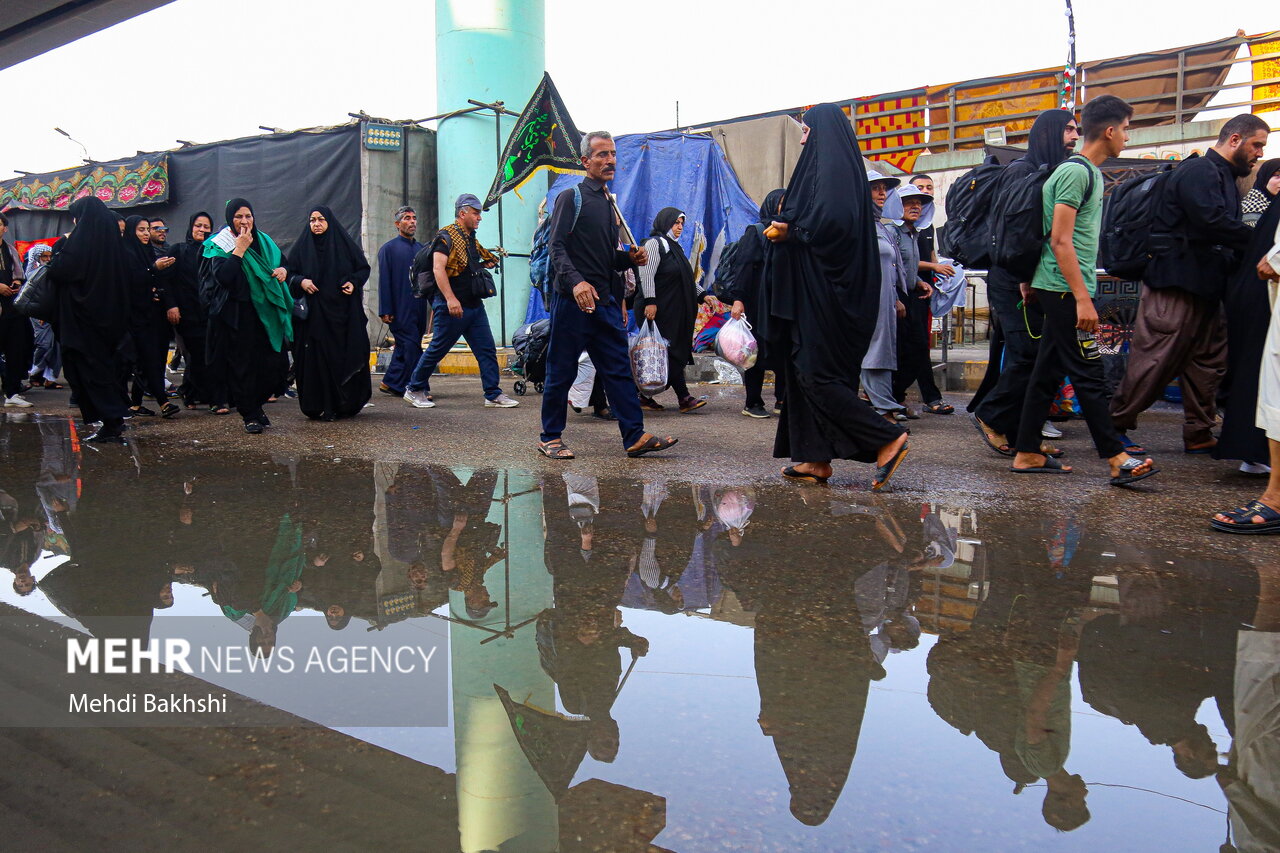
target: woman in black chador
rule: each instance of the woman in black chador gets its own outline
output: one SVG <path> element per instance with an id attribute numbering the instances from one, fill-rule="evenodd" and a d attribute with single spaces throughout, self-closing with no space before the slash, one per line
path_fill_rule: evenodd
<path id="1" fill-rule="evenodd" d="M 68 209 L 76 224 L 69 236 L 59 241 L 48 267 L 48 277 L 57 284 L 58 306 L 54 329 L 62 351 L 64 371 L 86 423 L 101 422 L 101 428 L 85 440 L 120 442 L 126 409 L 125 400 L 119 392 L 116 374 L 117 348 L 129 330 L 129 270 L 115 215 L 98 199 L 91 196 L 76 201 Z"/>
<path id="2" fill-rule="evenodd" d="M 685 366 L 692 364 L 692 340 L 699 302 L 710 296 L 695 282 L 692 267 L 679 242 L 685 223 L 685 216 L 678 208 L 668 207 L 658 212 L 645 248 L 648 253 L 648 263 L 639 270 L 640 294 L 644 317 L 655 322 L 659 331 L 668 341 L 668 374 L 671 387 L 677 396 L 681 413 L 690 412 L 705 405 L 705 401 L 691 396 L 684 377 Z M 662 406 L 642 394 L 642 405 L 647 409 L 662 410 Z"/>
<path id="3" fill-rule="evenodd" d="M 355 416 L 370 399 L 369 346 L 363 302 L 363 287 L 371 271 L 363 251 L 338 222 L 329 208 L 318 204 L 312 207 L 307 228 L 295 243 L 287 259 L 292 295 L 306 297 L 308 308 L 306 320 L 294 319 L 294 367 L 301 411 L 310 418 L 328 420 Z"/>
<path id="4" fill-rule="evenodd" d="M 131 310 L 129 339 L 124 348 L 123 358 L 126 365 L 131 361 L 132 389 L 130 393 L 130 414 L 152 416 L 156 413 L 143 405 L 144 392 L 151 394 L 163 417 L 170 418 L 178 414 L 181 408 L 168 400 L 164 371 L 171 331 L 166 315 L 168 304 L 158 273 L 174 262 L 170 257 L 162 268 L 150 244 L 149 222 L 145 216 L 136 215 L 126 218 L 123 239 L 130 270 L 130 292 Z M 130 377 L 124 376 L 126 386 Z"/>
<path id="5" fill-rule="evenodd" d="M 292 337 L 291 312 L 292 308 L 281 251 L 270 236 L 258 229 L 251 204 L 243 198 L 233 198 L 226 206 L 226 226 L 203 243 L 202 278 L 209 279 L 208 293 L 210 322 L 207 354 L 211 363 L 225 363 L 230 403 L 238 409 L 248 434 L 260 434 L 270 423 L 262 408 L 283 384 L 287 368 L 286 342 Z"/>
<path id="6" fill-rule="evenodd" d="M 769 283 L 769 346 L 783 369 L 788 394 L 776 436 L 774 457 L 789 458 L 795 463 L 782 471 L 789 478 L 825 483 L 832 473 L 831 460 L 841 458 L 877 464 L 872 488 L 883 488 L 907 453 L 907 435 L 902 428 L 883 419 L 858 395 L 856 378 L 875 327 L 879 300 L 880 270 L 870 193 L 857 139 L 846 115 L 833 104 L 820 104 L 805 112 L 804 148 L 788 185 L 782 210 L 766 235 L 774 242 Z"/>
<path id="7" fill-rule="evenodd" d="M 1228 336 L 1231 343 L 1227 354 L 1226 401 L 1221 434 L 1212 454 L 1218 459 L 1241 460 L 1241 470 L 1247 473 L 1265 473 L 1270 456 L 1266 433 L 1255 424 L 1259 383 L 1271 314 L 1267 281 L 1257 278 L 1257 265 L 1275 243 L 1280 217 L 1280 201 L 1271 200 L 1257 224 L 1251 244 L 1224 294 Z"/>

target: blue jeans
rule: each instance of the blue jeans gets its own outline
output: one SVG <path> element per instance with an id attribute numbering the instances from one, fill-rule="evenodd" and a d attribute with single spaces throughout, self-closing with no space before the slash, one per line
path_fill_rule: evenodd
<path id="1" fill-rule="evenodd" d="M 429 391 L 429 380 L 439 363 L 460 339 L 465 339 L 478 363 L 485 399 L 494 401 L 501 393 L 495 343 L 483 304 L 474 308 L 464 308 L 461 318 L 452 316 L 443 297 L 438 294 L 433 303 L 433 336 L 428 348 L 420 357 L 407 385 L 409 391 Z"/>
<path id="2" fill-rule="evenodd" d="M 542 442 L 561 437 L 567 418 L 568 391 L 576 377 L 578 357 L 585 349 L 595 366 L 611 408 L 617 419 L 624 447 L 631 447 L 644 436 L 644 424 L 635 383 L 631 373 L 626 332 L 620 308 L 616 304 L 600 305 L 591 315 L 583 312 L 572 297 L 554 293 L 551 300 L 551 330 L 542 403 Z"/>

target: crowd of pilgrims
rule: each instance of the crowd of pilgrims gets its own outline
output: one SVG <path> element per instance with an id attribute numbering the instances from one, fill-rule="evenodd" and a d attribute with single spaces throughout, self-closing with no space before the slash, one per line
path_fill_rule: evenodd
<path id="1" fill-rule="evenodd" d="M 1260 711 L 1260 696 L 1236 687 L 1238 638 L 1267 639 L 1277 605 L 1274 572 L 1239 561 L 1191 563 L 1129 537 L 1127 529 L 1085 505 L 1041 516 L 1031 526 L 982 524 L 971 511 L 930 504 L 890 504 L 850 492 L 756 493 L 749 487 L 599 479 L 588 474 L 547 472 L 536 486 L 553 601 L 536 619 L 539 658 L 568 713 L 587 717 L 586 748 L 597 761 L 613 762 L 624 740 L 612 712 L 625 660 L 648 654 L 651 640 L 623 626 L 624 609 L 752 619 L 760 733 L 771 740 L 789 783 L 791 814 L 805 825 L 821 825 L 831 814 L 850 773 L 872 684 L 921 643 L 922 619 L 931 624 L 925 583 L 967 561 L 985 567 L 983 592 L 958 629 L 946 619 L 928 653 L 928 701 L 934 712 L 963 735 L 974 734 L 992 754 L 987 771 L 1007 775 L 1015 794 L 1041 783 L 1044 821 L 1062 831 L 1089 821 L 1088 785 L 1070 769 L 1073 671 L 1086 704 L 1127 724 L 1191 779 L 1217 777 L 1233 806 L 1253 803 L 1280 765 L 1257 765 L 1270 735 L 1236 722 Z M 424 616 L 451 601 L 460 626 L 483 625 L 505 595 L 524 595 L 518 586 L 504 592 L 502 529 L 489 509 L 508 497 L 501 472 L 403 465 L 375 477 L 374 462 L 282 457 L 232 472 L 178 459 L 160 460 L 139 472 L 124 458 L 84 476 L 69 422 L 49 418 L 13 431 L 0 456 L 0 559 L 20 597 L 38 592 L 94 636 L 149 639 L 154 612 L 174 606 L 176 585 L 207 593 L 208 607 L 246 631 L 249 647 L 269 657 L 299 610 L 319 612 L 333 631 L 355 631 Z M 1200 708 L 1209 699 L 1236 743 L 1225 764 Z M 126 506 L 149 559 L 126 545 L 114 521 Z M 800 517 L 807 527 L 807 561 L 790 560 L 790 533 Z M 1117 602 L 1098 603 L 1094 576 L 1115 574 Z M 385 552 L 375 537 L 375 495 L 385 509 Z M 35 566 L 42 554 L 69 558 L 52 568 Z M 962 537 L 986 556 L 963 556 Z M 848 541 L 863 543 L 851 557 Z"/>
<path id="2" fill-rule="evenodd" d="M 43 265 L 57 292 L 57 315 L 49 325 L 63 371 L 86 423 L 98 425 L 86 441 L 119 442 L 127 419 L 158 414 L 143 404 L 145 395 L 153 398 L 163 418 L 178 416 L 183 407 L 173 401 L 165 378 L 170 344 L 176 337 L 185 369 L 177 394 L 188 411 L 203 406 L 218 416 L 238 412 L 248 433 L 259 433 L 271 423 L 262 406 L 286 393 L 292 379 L 301 411 L 312 419 L 333 420 L 358 414 L 371 397 L 369 354 L 362 291 L 371 271 L 363 251 L 325 205 L 315 205 L 287 257 L 255 221 L 251 203 L 239 197 L 226 205 L 224 225 L 216 231 L 214 216 L 202 210 L 191 217 L 182 240 L 171 246 L 146 216 L 121 217 L 91 196 L 70 205 L 74 227 L 48 250 L 34 251 L 28 264 Z M 37 383 L 56 388 L 56 368 L 32 377 Z"/>

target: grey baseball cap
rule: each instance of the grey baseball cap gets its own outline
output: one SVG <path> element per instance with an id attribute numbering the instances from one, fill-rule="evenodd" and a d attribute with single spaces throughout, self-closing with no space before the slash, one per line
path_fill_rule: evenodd
<path id="1" fill-rule="evenodd" d="M 478 211 L 482 209 L 482 204 L 478 197 L 472 194 L 464 193 L 457 198 L 455 205 L 455 212 L 460 210 L 465 207 L 471 207 Z"/>

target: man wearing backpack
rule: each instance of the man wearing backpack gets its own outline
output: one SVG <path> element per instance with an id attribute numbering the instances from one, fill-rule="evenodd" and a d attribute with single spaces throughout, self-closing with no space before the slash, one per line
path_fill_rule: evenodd
<path id="1" fill-rule="evenodd" d="M 420 357 L 407 384 L 403 399 L 415 408 L 429 408 L 435 405 L 429 392 L 429 380 L 439 363 L 461 337 L 465 339 L 478 364 L 487 408 L 512 408 L 520 404 L 501 392 L 495 344 L 483 300 L 491 295 L 491 279 L 485 270 L 496 265 L 497 258 L 477 242 L 475 234 L 482 217 L 480 200 L 474 195 L 464 193 L 457 198 L 455 205 L 456 222 L 440 230 L 430 245 L 435 293 L 432 302 L 434 333 L 429 347 Z"/>
<path id="2" fill-rule="evenodd" d="M 1042 189 L 1042 216 L 1045 229 L 1050 234 L 1031 282 L 1031 291 L 1043 311 L 1043 331 L 1019 423 L 1015 458 L 1010 469 L 1016 473 L 1068 473 L 1072 470 L 1041 450 L 1041 426 L 1063 377 L 1070 375 L 1083 414 L 1100 457 L 1109 461 L 1111 485 L 1128 485 L 1157 473 L 1152 460 L 1130 457 L 1111 423 L 1104 372 L 1094 333 L 1099 319 L 1092 300 L 1097 287 L 1096 264 L 1100 234 L 1103 182 L 1098 166 L 1124 149 L 1133 108 L 1116 96 L 1104 95 L 1089 102 L 1081 113 L 1084 133 L 1083 159 L 1074 158 L 1055 169 Z"/>
<path id="3" fill-rule="evenodd" d="M 1113 426 L 1123 434 L 1135 429 L 1138 415 L 1150 407 L 1174 378 L 1180 378 L 1184 414 L 1183 439 L 1186 453 L 1210 453 L 1217 442 L 1211 431 L 1216 418 L 1216 394 L 1226 368 L 1226 329 L 1220 302 L 1227 282 L 1253 232 L 1241 219 L 1241 200 L 1235 179 L 1248 175 L 1262 156 L 1269 132 L 1268 124 L 1253 114 L 1241 114 L 1225 122 L 1215 145 L 1203 156 L 1186 161 L 1175 168 L 1151 203 L 1152 221 L 1148 246 L 1150 258 L 1146 268 L 1126 372 L 1110 404 Z"/>
<path id="4" fill-rule="evenodd" d="M 1016 437 L 1030 377 L 1041 343 L 1042 310 L 1032 293 L 1029 277 L 1020 277 L 992 262 L 987 277 L 988 300 L 1004 338 L 1003 359 L 988 362 L 987 372 L 998 376 L 991 390 L 972 411 L 988 445 L 1001 455 L 1012 456 L 1012 439 Z M 1037 119 L 1030 130 L 1027 155 L 1005 167 L 996 192 L 1006 192 L 1017 182 L 1043 169 L 1053 170 L 1071 154 L 1080 135 L 1076 119 L 1069 111 L 1055 109 L 1043 112 Z"/>

